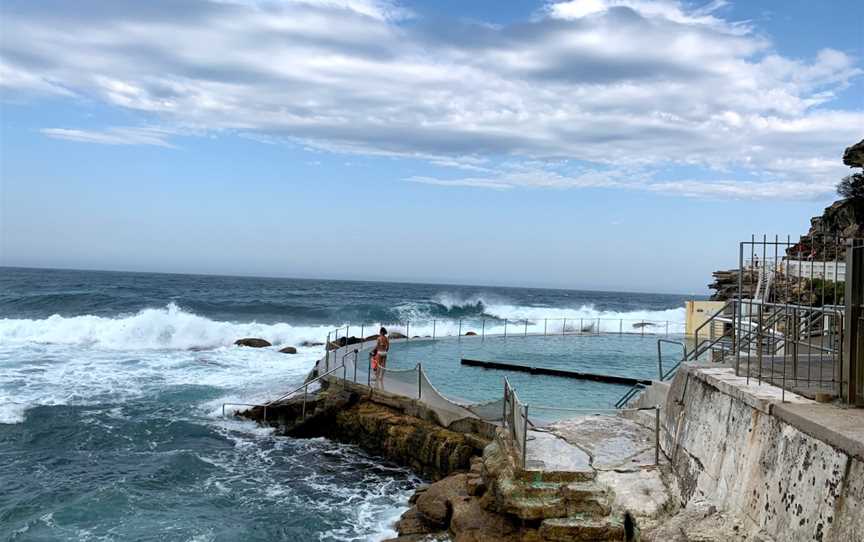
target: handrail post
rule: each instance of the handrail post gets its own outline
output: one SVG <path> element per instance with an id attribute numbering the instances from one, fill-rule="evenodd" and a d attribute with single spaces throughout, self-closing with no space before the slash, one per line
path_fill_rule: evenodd
<path id="1" fill-rule="evenodd" d="M 544 338 L 547 334 L 547 329 L 548 319 L 546 318 L 544 318 Z"/>
<path id="2" fill-rule="evenodd" d="M 419 362 L 417 365 L 418 375 L 418 400 L 420 400 L 422 395 L 422 366 Z"/>
<path id="3" fill-rule="evenodd" d="M 507 336 L 507 320 L 505 317 L 504 324 L 504 338 L 508 337 Z"/>
<path id="4" fill-rule="evenodd" d="M 645 322 L 646 321 L 642 320 L 641 325 L 641 336 L 644 337 L 645 329 Z"/>
<path id="5" fill-rule="evenodd" d="M 623 335 L 623 319 L 619 319 L 619 335 Z"/>
<path id="6" fill-rule="evenodd" d="M 507 424 L 506 421 L 508 393 L 508 382 L 506 376 L 504 379 L 504 396 L 503 400 L 502 423 L 502 427 L 506 428 Z M 224 411 L 224 404 L 223 406 L 223 413 Z"/>
<path id="7" fill-rule="evenodd" d="M 563 319 L 562 330 L 562 336 L 566 334 L 566 318 Z"/>
<path id="8" fill-rule="evenodd" d="M 525 322 L 524 335 L 522 335 L 527 337 L 528 324 L 528 320 L 526 317 Z"/>
<path id="9" fill-rule="evenodd" d="M 303 386 L 304 392 L 302 408 L 302 420 L 305 420 L 306 416 L 306 410 L 307 396 L 308 384 Z"/>
<path id="10" fill-rule="evenodd" d="M 658 379 L 662 382 L 663 378 L 662 355 L 661 340 L 657 340 L 658 362 Z"/>
<path id="11" fill-rule="evenodd" d="M 410 340 L 410 320 L 407 320 L 406 323 L 406 340 Z"/>
<path id="12" fill-rule="evenodd" d="M 580 321 L 579 334 L 582 334 L 584 331 L 584 319 L 580 318 Z"/>
<path id="13" fill-rule="evenodd" d="M 482 319 L 481 328 L 481 339 L 485 340 L 485 319 L 486 318 Z"/>
<path id="14" fill-rule="evenodd" d="M 354 368 L 353 381 L 356 385 L 357 379 L 357 368 L 359 356 L 359 352 L 357 348 L 354 351 Z"/>
<path id="15" fill-rule="evenodd" d="M 523 411 L 524 418 L 523 423 L 522 455 L 522 469 L 524 470 L 526 465 L 527 457 L 527 442 L 528 420 L 528 409 L 529 405 L 525 403 Z"/>
<path id="16" fill-rule="evenodd" d="M 433 319 L 433 331 L 432 336 L 433 342 L 436 338 L 436 334 L 437 320 Z"/>
<path id="17" fill-rule="evenodd" d="M 460 339 L 461 341 L 462 329 L 462 319 L 459 319 L 458 324 L 458 329 L 457 336 L 461 338 Z"/>
<path id="18" fill-rule="evenodd" d="M 659 466 L 659 453 L 660 447 L 659 443 L 660 433 L 660 409 L 659 405 L 655 405 L 655 466 Z"/>

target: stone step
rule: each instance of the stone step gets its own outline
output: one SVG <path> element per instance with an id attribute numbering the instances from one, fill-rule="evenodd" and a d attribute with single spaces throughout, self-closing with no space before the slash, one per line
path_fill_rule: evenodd
<path id="1" fill-rule="evenodd" d="M 546 519 L 542 522 L 540 528 L 540 534 L 543 541 L 554 542 L 603 541 L 622 541 L 625 537 L 625 529 L 623 521 L 612 517 L 598 518 L 585 514 L 579 514 L 563 518 Z"/>
<path id="2" fill-rule="evenodd" d="M 538 520 L 563 517 L 578 514 L 585 514 L 598 517 L 607 515 L 611 512 L 609 496 L 603 488 L 593 482 L 572 482 L 568 483 L 548 482 L 526 482 L 516 481 L 499 488 L 502 511 L 524 520 Z"/>

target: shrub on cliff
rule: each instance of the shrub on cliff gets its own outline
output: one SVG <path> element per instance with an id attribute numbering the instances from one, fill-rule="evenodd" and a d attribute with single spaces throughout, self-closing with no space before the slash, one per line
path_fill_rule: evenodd
<path id="1" fill-rule="evenodd" d="M 837 191 L 839 195 L 845 199 L 860 199 L 864 200 L 864 173 L 856 173 L 847 176 L 840 181 L 837 186 Z"/>
<path id="2" fill-rule="evenodd" d="M 864 173 L 858 172 L 844 177 L 837 186 L 837 191 L 839 195 L 845 199 L 852 200 L 864 200 Z M 864 168 L 864 139 L 856 144 L 845 149 L 843 159 L 844 164 L 850 167 L 857 168 Z"/>

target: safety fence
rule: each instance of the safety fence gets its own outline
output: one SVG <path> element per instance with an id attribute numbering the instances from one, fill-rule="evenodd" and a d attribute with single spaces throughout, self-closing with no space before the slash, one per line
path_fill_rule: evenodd
<path id="1" fill-rule="evenodd" d="M 364 323 L 357 324 L 347 323 L 327 333 L 326 344 L 330 347 L 339 347 L 375 339 L 381 327 L 387 328 L 390 338 L 410 340 L 433 340 L 456 337 L 462 339 L 494 337 L 524 337 L 616 334 L 620 335 L 659 336 L 682 335 L 686 324 L 680 321 L 591 317 L 593 318 L 580 318 L 489 319 L 430 320 Z"/>

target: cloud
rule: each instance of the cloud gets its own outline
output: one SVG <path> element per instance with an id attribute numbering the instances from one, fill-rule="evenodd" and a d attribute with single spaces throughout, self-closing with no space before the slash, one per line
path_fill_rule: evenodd
<path id="1" fill-rule="evenodd" d="M 48 137 L 84 143 L 93 143 L 111 145 L 148 145 L 164 147 L 174 147 L 166 139 L 174 133 L 158 128 L 125 128 L 117 127 L 101 131 L 95 131 L 74 129 L 54 128 L 41 129 L 41 132 Z"/>
<path id="2" fill-rule="evenodd" d="M 580 161 L 598 171 L 692 167 L 726 180 L 712 184 L 715 194 L 736 194 L 726 183 L 767 183 L 764 189 L 744 188 L 752 194 L 771 194 L 771 182 L 811 193 L 796 181 L 826 187 L 842 148 L 861 137 L 864 112 L 830 107 L 833 100 L 862 74 L 854 58 L 828 47 L 806 59 L 786 57 L 775 51 L 769 39 L 745 23 L 724 19 L 721 0 L 696 10 L 676 1 L 618 0 L 579 0 L 549 3 L 531 19 L 509 25 L 423 21 L 395 2 L 368 0 L 222 0 L 78 2 L 9 0 L 0 6 L 5 28 L 0 43 L 0 76 L 0 86 L 18 96 L 58 95 L 143 114 L 150 125 L 164 127 L 165 133 L 115 128 L 95 131 L 49 128 L 46 135 L 96 143 L 169 145 L 176 127 L 194 126 L 197 133 L 233 133 L 268 141 L 288 141 L 324 151 L 421 158 L 443 167 L 471 171 L 470 183 L 518 185 L 510 176 L 504 182 L 494 161 L 533 162 Z M 546 175 L 537 182 L 544 187 L 598 186 L 602 179 Z M 699 192 L 693 185 L 675 185 L 678 189 Z"/>

